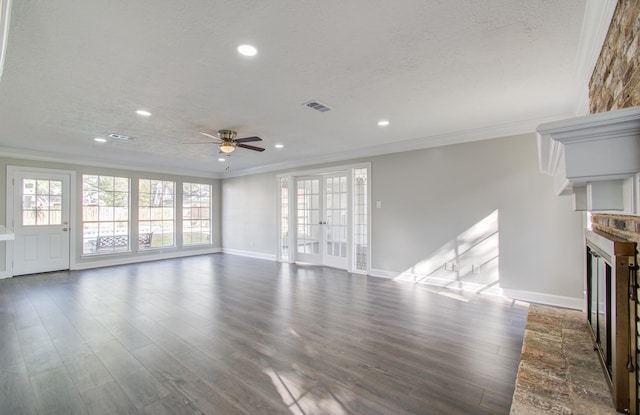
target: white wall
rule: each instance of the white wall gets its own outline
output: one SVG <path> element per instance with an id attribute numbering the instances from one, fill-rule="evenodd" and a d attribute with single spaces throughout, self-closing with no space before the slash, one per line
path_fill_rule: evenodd
<path id="1" fill-rule="evenodd" d="M 520 296 L 537 293 L 529 298 L 565 305 L 579 305 L 583 294 L 583 265 L 582 214 L 573 212 L 570 199 L 554 196 L 552 178 L 538 172 L 536 140 L 533 134 L 420 150 L 342 162 L 341 165 L 365 161 L 371 161 L 372 199 L 372 269 L 379 274 L 396 275 L 423 261 L 493 212 L 498 210 L 499 242 L 499 274 L 501 286 Z M 274 257 L 276 253 L 276 172 L 222 180 L 223 246 L 225 250 L 254 252 Z M 381 209 L 375 209 L 376 200 L 381 202 Z"/>

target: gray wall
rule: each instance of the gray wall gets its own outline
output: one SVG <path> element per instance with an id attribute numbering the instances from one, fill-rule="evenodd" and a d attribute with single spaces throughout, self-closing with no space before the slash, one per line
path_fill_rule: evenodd
<path id="1" fill-rule="evenodd" d="M 499 268 L 500 284 L 504 288 L 582 299 L 583 293 L 582 237 L 583 215 L 572 211 L 570 198 L 554 196 L 552 178 L 538 172 L 537 151 L 535 134 L 524 135 L 387 155 L 336 163 L 347 164 L 365 161 L 371 161 L 372 201 L 372 269 L 392 273 L 398 273 L 410 269 L 431 256 L 497 210 L 499 233 Z M 276 172 L 223 180 L 222 191 L 224 224 L 222 238 L 224 248 L 276 255 Z M 381 201 L 381 209 L 374 208 L 376 201 Z"/>
<path id="2" fill-rule="evenodd" d="M 277 229 L 276 224 L 277 192 L 276 175 L 271 173 L 239 177 L 224 180 L 222 184 L 222 212 L 223 218 L 222 237 L 224 249 L 230 249 L 250 252 L 273 256 L 277 254 Z"/>
<path id="3" fill-rule="evenodd" d="M 382 201 L 382 209 L 373 209 L 372 267 L 380 270 L 403 271 L 431 255 L 494 211 L 498 210 L 500 285 L 505 288 L 578 298 L 583 296 L 582 269 L 582 214 L 574 212 L 570 198 L 555 196 L 552 178 L 538 172 L 536 140 L 534 134 L 455 145 L 372 158 L 372 199 Z"/>
<path id="4" fill-rule="evenodd" d="M 398 273 L 415 267 L 497 210 L 499 231 L 499 274 L 502 288 L 521 290 L 581 299 L 583 290 L 582 239 L 582 215 L 572 211 L 570 198 L 554 196 L 552 178 L 538 172 L 535 135 L 530 134 L 347 161 L 333 164 L 340 165 L 371 161 L 372 199 L 372 269 L 392 273 Z M 124 175 L 130 177 L 148 177 L 178 180 L 203 180 L 214 184 L 214 224 L 213 246 L 275 257 L 277 250 L 276 216 L 277 202 L 276 173 L 267 173 L 221 180 L 186 177 L 156 173 L 0 158 L 0 170 L 3 174 L 0 184 L 0 224 L 5 221 L 5 181 L 6 165 L 14 165 L 75 170 L 79 178 L 82 173 Z M 4 245 L 0 243 L 0 269 L 4 269 Z M 383 205 L 379 210 L 374 207 L 377 200 Z M 308 166 L 309 170 L 330 165 Z"/>
<path id="5" fill-rule="evenodd" d="M 220 204 L 221 200 L 220 181 L 217 179 L 176 175 L 166 173 L 146 172 L 117 168 L 96 167 L 43 161 L 37 161 L 7 158 L 0 157 L 0 170 L 2 174 L 0 181 L 0 224 L 5 224 L 6 216 L 6 174 L 8 165 L 76 171 L 76 192 L 78 199 L 75 204 L 79 215 L 81 211 L 81 201 L 80 197 L 82 187 L 81 176 L 85 174 L 114 175 L 133 179 L 146 178 L 172 180 L 177 182 L 190 181 L 202 183 L 208 183 L 213 185 L 213 216 L 214 228 L 211 237 L 213 243 L 212 246 L 220 248 L 222 244 L 221 237 L 221 211 Z M 71 228 L 78 242 L 77 246 L 78 251 L 74 253 L 76 262 L 80 263 L 107 261 L 119 256 L 124 257 L 133 255 L 127 254 L 103 256 L 81 257 L 81 240 L 82 236 L 81 227 L 77 224 Z M 5 257 L 4 246 L 0 246 L 0 271 L 5 271 Z"/>

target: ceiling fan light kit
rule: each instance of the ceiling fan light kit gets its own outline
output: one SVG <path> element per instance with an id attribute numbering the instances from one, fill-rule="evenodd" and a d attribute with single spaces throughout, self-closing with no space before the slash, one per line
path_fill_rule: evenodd
<path id="1" fill-rule="evenodd" d="M 233 152 L 236 148 L 235 144 L 227 142 L 224 142 L 219 145 L 219 151 L 222 153 L 228 154 Z"/>
<path id="2" fill-rule="evenodd" d="M 249 145 L 244 143 L 262 141 L 260 137 L 255 136 L 237 139 L 237 132 L 232 130 L 219 130 L 217 136 L 205 132 L 201 132 L 200 135 L 216 140 L 209 143 L 219 145 L 219 153 L 224 154 L 228 154 L 234 152 L 238 147 L 255 151 L 262 152 L 266 150 L 260 147 Z M 189 143 L 192 144 L 210 144 L 208 143 Z"/>

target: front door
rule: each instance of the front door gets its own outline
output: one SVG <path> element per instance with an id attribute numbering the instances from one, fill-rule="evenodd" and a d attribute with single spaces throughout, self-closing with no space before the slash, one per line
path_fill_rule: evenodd
<path id="1" fill-rule="evenodd" d="M 299 177 L 296 180 L 296 248 L 296 261 L 330 266 L 347 270 L 347 253 L 349 229 L 348 216 L 348 177 L 346 172 L 321 176 Z"/>
<path id="2" fill-rule="evenodd" d="M 16 171 L 13 180 L 13 225 L 15 236 L 13 255 L 13 275 L 20 275 L 68 269 L 70 258 L 69 205 L 70 174 L 29 171 Z"/>

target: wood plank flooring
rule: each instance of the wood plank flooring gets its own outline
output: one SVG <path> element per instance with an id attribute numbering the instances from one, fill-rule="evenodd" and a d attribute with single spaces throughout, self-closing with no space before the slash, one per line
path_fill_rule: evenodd
<path id="1" fill-rule="evenodd" d="M 360 414 L 375 415 L 426 414 L 507 414 L 510 407 L 528 309 L 505 300 L 474 295 L 463 298 L 440 295 L 427 286 L 351 274 L 330 268 L 297 266 L 229 255 L 218 254 L 83 271 L 50 273 L 0 280 L 0 413 L 5 414 L 225 414 Z"/>

